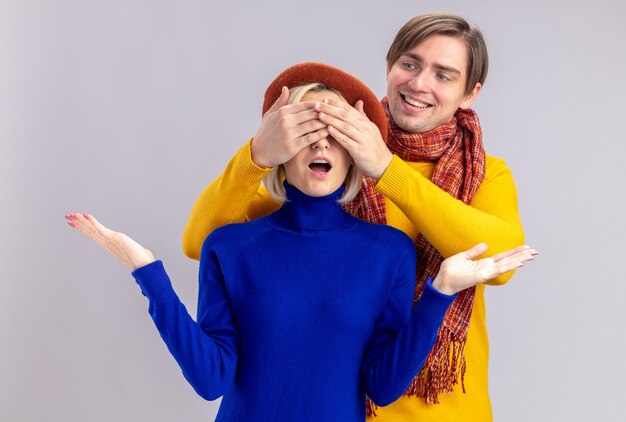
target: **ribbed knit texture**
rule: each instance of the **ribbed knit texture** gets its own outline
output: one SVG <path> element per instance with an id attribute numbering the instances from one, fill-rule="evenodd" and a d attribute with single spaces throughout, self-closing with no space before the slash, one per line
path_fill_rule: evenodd
<path id="1" fill-rule="evenodd" d="M 248 223 L 229 225 L 214 231 L 205 241 L 201 256 L 197 324 L 189 315 L 175 294 L 159 261 L 134 271 L 133 275 L 150 302 L 149 311 L 160 333 L 187 379 L 200 395 L 211 400 L 224 395 L 216 421 L 364 421 L 366 393 L 378 404 L 387 405 L 403 393 L 422 364 L 432 345 L 445 312 L 456 296 L 444 295 L 434 290 L 429 282 L 422 298 L 411 314 L 412 296 L 415 280 L 414 245 L 407 236 L 394 228 L 362 222 L 346 214 L 336 202 L 343 189 L 323 198 L 311 198 L 287 185 L 288 201 L 276 213 Z"/>

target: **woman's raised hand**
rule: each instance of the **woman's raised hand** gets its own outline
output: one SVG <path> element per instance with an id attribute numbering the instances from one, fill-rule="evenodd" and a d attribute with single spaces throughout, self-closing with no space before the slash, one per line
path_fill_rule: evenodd
<path id="1" fill-rule="evenodd" d="M 475 286 L 502 274 L 523 266 L 525 262 L 533 260 L 538 252 L 528 246 L 521 246 L 498 254 L 491 257 L 478 260 L 473 260 L 487 251 L 487 244 L 481 243 L 468 250 L 447 258 L 443 261 L 438 274 L 433 282 L 433 287 L 445 294 L 454 294 L 467 288 Z"/>
<path id="2" fill-rule="evenodd" d="M 89 214 L 74 213 L 64 216 L 68 221 L 69 226 L 74 227 L 88 237 L 96 242 L 112 255 L 133 270 L 134 270 L 155 261 L 154 255 L 148 250 L 143 247 L 125 234 L 113 231 L 102 225 L 96 218 Z"/>

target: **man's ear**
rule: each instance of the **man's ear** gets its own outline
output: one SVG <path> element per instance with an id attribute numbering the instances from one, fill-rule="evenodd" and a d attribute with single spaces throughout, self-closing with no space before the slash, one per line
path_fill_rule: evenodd
<path id="1" fill-rule="evenodd" d="M 460 108 L 468 108 L 473 104 L 476 99 L 481 88 L 481 84 L 477 82 L 472 91 L 472 92 L 466 95 L 463 101 L 460 105 Z"/>

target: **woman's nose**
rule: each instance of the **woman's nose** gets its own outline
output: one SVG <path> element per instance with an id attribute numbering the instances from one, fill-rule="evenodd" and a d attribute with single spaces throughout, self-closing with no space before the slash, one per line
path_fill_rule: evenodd
<path id="1" fill-rule="evenodd" d="M 311 148 L 314 149 L 328 149 L 330 146 L 330 142 L 327 137 L 325 137 L 311 144 Z"/>

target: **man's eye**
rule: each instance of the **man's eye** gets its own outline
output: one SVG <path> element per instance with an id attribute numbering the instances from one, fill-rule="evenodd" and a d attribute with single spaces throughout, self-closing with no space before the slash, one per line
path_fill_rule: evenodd
<path id="1" fill-rule="evenodd" d="M 414 64 L 410 63 L 403 63 L 402 66 L 404 69 L 411 70 L 416 68 L 416 66 Z"/>
<path id="2" fill-rule="evenodd" d="M 436 78 L 443 82 L 446 82 L 450 80 L 445 74 L 437 73 L 436 76 Z"/>

